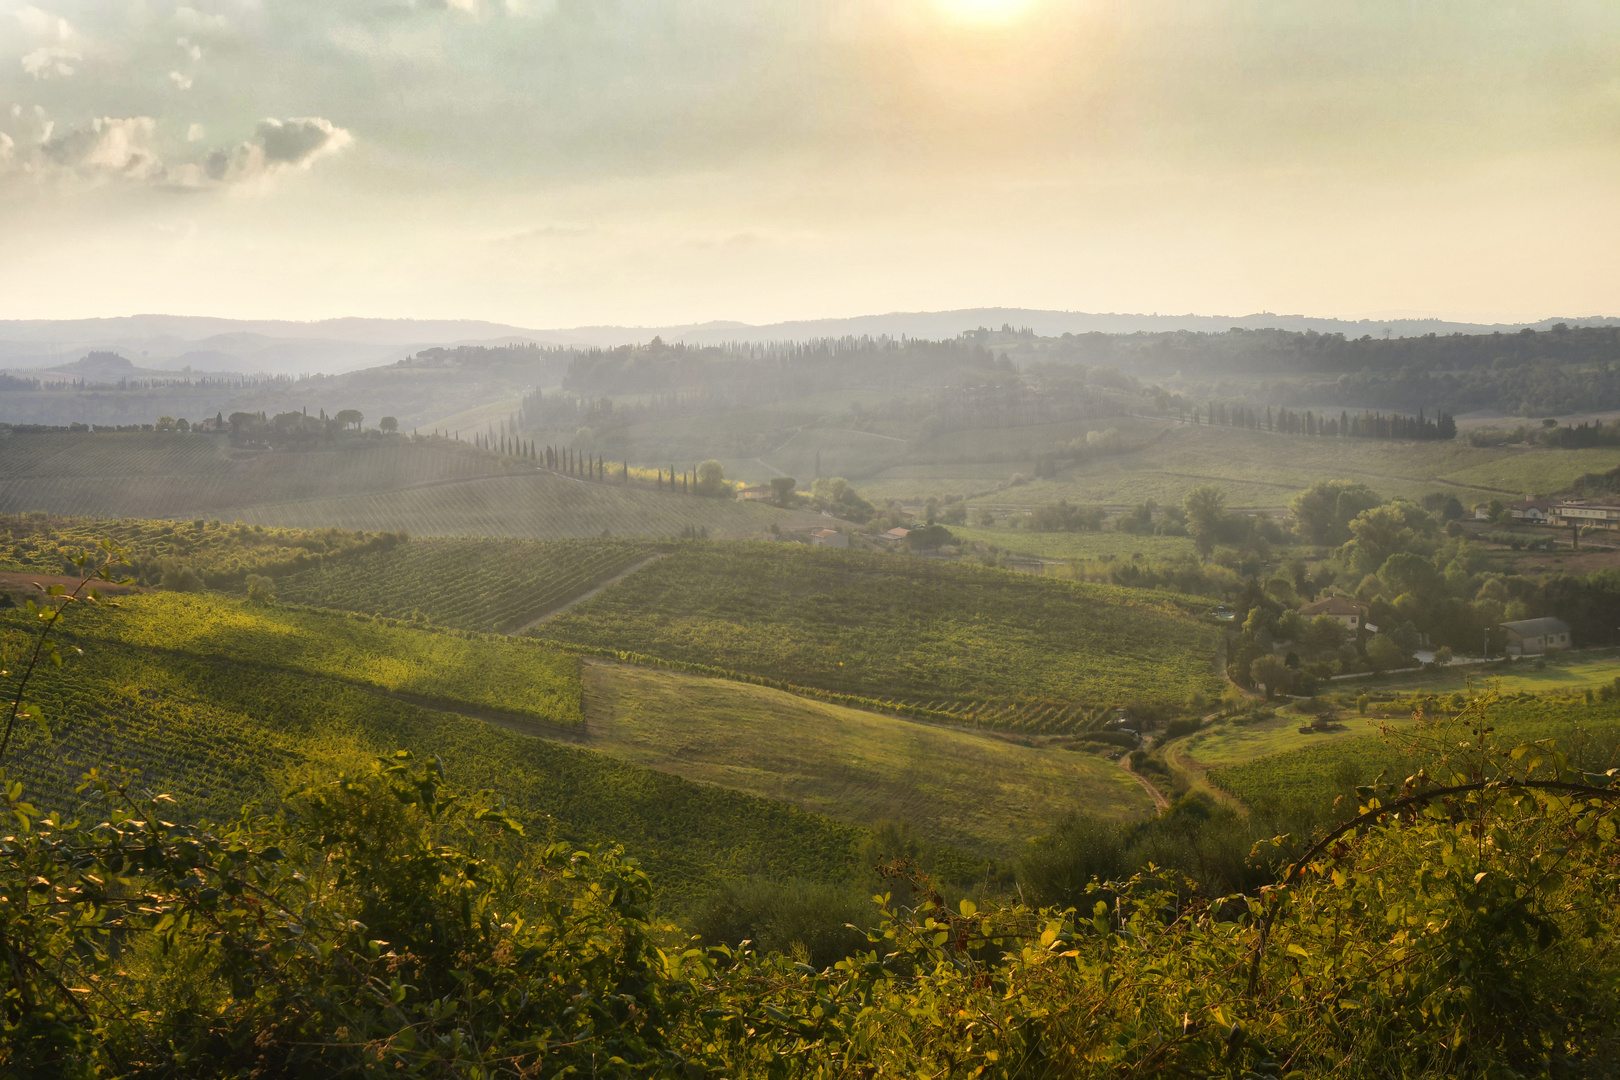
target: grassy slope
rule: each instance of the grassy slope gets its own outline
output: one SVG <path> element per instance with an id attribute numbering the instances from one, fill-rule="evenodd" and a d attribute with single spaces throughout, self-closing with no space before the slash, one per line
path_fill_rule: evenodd
<path id="1" fill-rule="evenodd" d="M 796 685 L 917 704 L 978 717 L 1011 700 L 1098 704 L 1129 699 L 1182 700 L 1193 690 L 1213 691 L 1214 632 L 1192 620 L 1166 596 L 907 557 L 761 543 L 690 545 L 541 628 L 546 638 L 640 653 L 772 678 Z"/>
<path id="2" fill-rule="evenodd" d="M 1609 648 L 1548 655 L 1545 659 L 1545 668 L 1540 671 L 1532 670 L 1528 664 L 1517 664 L 1508 669 L 1492 668 L 1484 672 L 1471 665 L 1453 667 L 1443 671 L 1405 674 L 1378 679 L 1349 681 L 1352 689 L 1366 688 L 1380 692 L 1442 694 L 1466 689 L 1471 683 L 1475 688 L 1498 687 L 1504 692 L 1582 691 L 1611 681 L 1620 675 L 1620 649 Z"/>
<path id="3" fill-rule="evenodd" d="M 654 553 L 655 546 L 646 542 L 606 540 L 544 541 L 480 539 L 416 539 L 395 549 L 347 557 L 277 580 L 275 590 L 279 600 L 406 619 L 419 611 L 433 624 L 490 632 L 512 631 Z"/>
<path id="4" fill-rule="evenodd" d="M 391 692 L 510 712 L 555 724 L 577 724 L 580 707 L 578 660 L 522 639 L 474 638 L 385 625 L 372 620 L 258 605 L 213 594 L 152 593 L 126 598 L 118 611 L 82 611 L 67 629 L 74 639 L 120 642 L 217 662 L 243 663 L 349 682 Z"/>
<path id="5" fill-rule="evenodd" d="M 1115 765 L 1093 755 L 1027 747 L 1009 741 L 884 716 L 735 682 L 590 660 L 584 668 L 587 745 L 636 764 L 794 804 L 850 823 L 867 825 L 884 820 L 909 822 L 923 837 L 987 856 L 1014 856 L 1025 840 L 1074 807 L 1113 818 L 1143 816 L 1153 805 L 1140 786 Z"/>
<path id="6" fill-rule="evenodd" d="M 815 524 L 817 516 L 756 504 L 681 496 L 605 483 L 589 483 L 535 470 L 524 463 L 441 440 L 374 439 L 342 441 L 334 449 L 294 453 L 232 450 L 225 438 L 164 433 L 0 435 L 0 512 L 42 511 L 83 515 L 234 519 L 270 526 L 388 530 L 443 536 L 476 535 L 552 539 L 573 537 L 678 535 L 686 528 L 703 528 L 716 535 L 751 535 L 775 523 L 786 526 Z"/>
<path id="7" fill-rule="evenodd" d="M 414 443 L 402 438 L 340 441 L 332 449 L 295 453 L 233 450 L 225 438 L 195 434 L 153 433 L 53 434 L 7 436 L 0 458 L 0 479 L 7 480 L 0 509 L 11 512 L 32 510 L 104 516 L 177 517 L 232 517 L 249 505 L 356 496 L 367 492 L 504 474 L 517 467 L 517 462 L 442 442 Z"/>
<path id="8" fill-rule="evenodd" d="M 247 523 L 359 529 L 407 529 L 417 535 L 514 537 L 544 539 L 678 536 L 687 528 L 706 529 L 713 536 L 747 536 L 763 532 L 773 523 L 785 528 L 806 527 L 824 522 L 818 515 L 775 508 L 760 503 L 710 499 L 577 481 L 547 473 L 531 473 L 352 497 L 246 508 L 238 514 Z"/>
<path id="9" fill-rule="evenodd" d="M 1352 784 L 1369 782 L 1382 771 L 1387 781 L 1397 783 L 1434 757 L 1429 751 L 1413 752 L 1403 735 L 1367 734 L 1365 726 L 1352 719 L 1348 731 L 1337 736 L 1300 736 L 1302 747 L 1285 738 L 1274 722 L 1251 735 L 1242 732 L 1201 745 L 1189 744 L 1194 759 L 1217 765 L 1208 776 L 1215 784 L 1252 805 L 1295 802 L 1321 806 Z M 1508 747 L 1550 737 L 1580 754 L 1582 767 L 1597 770 L 1620 765 L 1620 702 L 1589 704 L 1552 698 L 1496 704 L 1490 714 L 1496 744 Z M 1405 732 L 1411 730 L 1410 720 L 1396 725 Z M 1448 744 L 1466 736 L 1459 730 Z"/>
<path id="10" fill-rule="evenodd" d="M 1468 689 L 1475 693 L 1495 689 L 1504 694 L 1575 693 L 1610 682 L 1620 674 L 1620 649 L 1582 651 L 1551 659 L 1543 671 L 1534 671 L 1525 663 L 1506 670 L 1494 667 L 1484 671 L 1471 665 L 1441 671 L 1335 683 L 1335 689 L 1355 694 L 1368 690 L 1380 696 L 1426 694 L 1444 695 Z M 1410 716 L 1382 701 L 1375 701 L 1366 718 L 1350 713 L 1339 717 L 1343 730 L 1302 734 L 1298 729 L 1304 718 L 1284 713 L 1275 719 L 1241 726 L 1233 723 L 1219 724 L 1177 743 L 1180 757 L 1195 768 L 1217 769 L 1246 764 L 1268 756 L 1312 750 L 1333 743 L 1373 736 L 1386 724 L 1401 730 L 1410 725 Z"/>
<path id="11" fill-rule="evenodd" d="M 1098 559 L 1103 558 L 1128 559 L 1137 554 L 1148 560 L 1170 559 L 1194 554 L 1191 538 L 1170 536 L 1139 536 L 1118 532 L 1035 532 L 1021 528 L 949 526 L 951 532 L 962 540 L 995 545 L 1013 553 L 1049 559 Z"/>
<path id="12" fill-rule="evenodd" d="M 78 773 L 91 766 L 139 767 L 144 787 L 176 795 L 179 814 L 228 818 L 246 799 L 274 802 L 287 787 L 330 779 L 338 770 L 362 767 L 372 756 L 404 748 L 422 757 L 441 756 L 453 780 L 468 788 L 496 788 L 536 838 L 555 836 L 578 842 L 621 842 L 650 869 L 666 896 L 679 900 L 705 891 L 724 878 L 756 873 L 779 877 L 837 878 L 849 874 L 863 831 L 790 806 L 628 764 L 585 749 L 529 738 L 482 722 L 389 700 L 342 683 L 224 661 L 203 661 L 111 642 L 98 644 L 62 672 L 44 672 L 30 695 L 43 709 L 51 729 L 48 735 L 31 726 L 20 729 L 7 769 L 43 806 L 72 808 Z"/>
<path id="13" fill-rule="evenodd" d="M 1059 500 L 1133 506 L 1151 497 L 1162 505 L 1178 503 L 1189 489 L 1207 482 L 1226 488 L 1231 506 L 1280 507 L 1296 492 L 1325 477 L 1358 480 L 1385 494 L 1415 496 L 1442 489 L 1466 500 L 1499 497 L 1501 492 L 1558 491 L 1584 472 L 1620 465 L 1620 449 L 1569 451 L 1470 447 L 1462 442 L 1438 443 L 1300 437 L 1228 428 L 1133 421 L 1110 422 L 1143 448 L 1126 454 L 1094 460 L 1017 488 L 994 491 L 973 501 L 1001 505 L 1032 505 Z M 1018 471 L 1031 472 L 1033 457 L 1027 462 L 1008 462 L 987 474 L 984 469 L 909 463 L 886 468 L 859 486 L 870 497 L 903 497 L 990 492 L 986 474 L 1003 479 Z"/>

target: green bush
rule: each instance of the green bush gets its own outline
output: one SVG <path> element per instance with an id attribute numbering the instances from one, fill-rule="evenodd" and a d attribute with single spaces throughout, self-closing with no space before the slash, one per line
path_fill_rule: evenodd
<path id="1" fill-rule="evenodd" d="M 708 944 L 741 947 L 748 942 L 759 950 L 787 954 L 822 971 L 861 950 L 867 944 L 867 931 L 877 922 L 869 891 L 845 885 L 795 879 L 784 882 L 753 878 L 725 885 L 687 920 L 691 929 Z"/>

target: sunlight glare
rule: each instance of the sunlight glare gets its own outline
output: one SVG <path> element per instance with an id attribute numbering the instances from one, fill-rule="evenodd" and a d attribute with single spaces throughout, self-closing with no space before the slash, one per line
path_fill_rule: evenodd
<path id="1" fill-rule="evenodd" d="M 945 15 L 956 21 L 977 24 L 1004 24 L 1013 22 L 1029 12 L 1033 6 L 1034 0 L 936 0 Z"/>

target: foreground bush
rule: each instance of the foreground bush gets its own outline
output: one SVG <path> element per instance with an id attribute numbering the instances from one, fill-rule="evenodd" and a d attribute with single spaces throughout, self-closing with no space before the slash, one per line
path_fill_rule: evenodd
<path id="1" fill-rule="evenodd" d="M 686 949 L 647 917 L 648 879 L 617 851 L 531 846 L 487 795 L 465 797 L 403 755 L 291 797 L 287 814 L 216 828 L 165 823 L 163 799 L 139 800 L 126 783 L 92 779 L 89 824 L 38 817 L 12 785 L 0 858 L 0 928 L 5 956 L 0 1068 L 14 1076 L 422 1075 L 911 1076 L 1613 1076 L 1616 1059 L 1620 872 L 1611 777 L 1571 774 L 1546 746 L 1496 754 L 1481 723 L 1463 751 L 1395 791 L 1363 790 L 1364 813 L 1258 894 L 1208 901 L 1154 872 L 1092 890 L 1080 909 L 946 907 L 925 881 L 909 880 L 914 906 L 885 905 L 863 951 L 825 970 L 783 954 Z"/>

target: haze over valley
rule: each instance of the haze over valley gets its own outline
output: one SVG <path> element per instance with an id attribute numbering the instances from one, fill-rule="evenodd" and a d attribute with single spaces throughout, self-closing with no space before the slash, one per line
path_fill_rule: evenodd
<path id="1" fill-rule="evenodd" d="M 670 0 L 0 2 L 0 955 L 0 1075 L 24 1077 L 1070 1077 L 1606 1078 L 1620 1035 L 1620 325 L 1613 189 L 1620 15 L 1602 6 L 829 0 L 787 6 Z"/>

